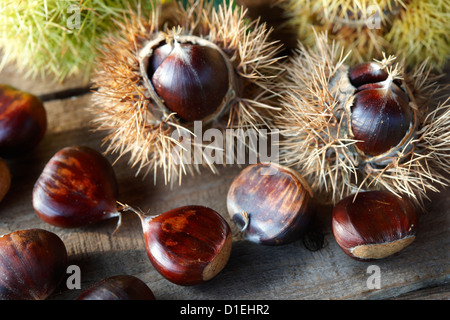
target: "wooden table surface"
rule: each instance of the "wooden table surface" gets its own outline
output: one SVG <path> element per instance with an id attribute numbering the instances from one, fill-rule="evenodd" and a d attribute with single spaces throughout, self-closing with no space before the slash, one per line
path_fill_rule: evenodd
<path id="1" fill-rule="evenodd" d="M 81 289 L 68 289 L 65 283 L 48 299 L 57 300 L 67 300 L 74 299 L 91 284 L 107 277 L 120 274 L 134 275 L 147 283 L 157 298 L 162 300 L 179 299 L 272 299 L 276 300 L 331 299 L 450 299 L 450 263 L 449 259 L 450 237 L 450 188 L 431 195 L 431 201 L 427 203 L 428 213 L 422 217 L 421 226 L 415 242 L 398 254 L 376 262 L 358 262 L 346 256 L 337 245 L 331 233 L 329 207 L 322 207 L 310 229 L 324 234 L 324 247 L 317 251 L 309 251 L 302 240 L 283 246 L 273 247 L 259 245 L 243 240 L 229 218 L 226 209 L 226 195 L 231 182 L 241 169 L 236 167 L 224 167 L 218 176 L 204 170 L 201 175 L 185 177 L 183 184 L 172 189 L 164 185 L 162 177 L 158 177 L 157 185 L 153 185 L 153 177 L 135 176 L 135 170 L 128 166 L 126 157 L 120 160 L 114 167 L 119 183 L 121 201 L 151 213 L 160 213 L 179 206 L 193 204 L 203 205 L 213 208 L 224 216 L 233 228 L 234 240 L 230 260 L 222 272 L 215 278 L 204 284 L 192 287 L 178 286 L 167 281 L 153 268 L 146 254 L 141 226 L 138 217 L 132 213 L 124 213 L 122 227 L 113 235 L 117 220 L 113 219 L 86 228 L 64 229 L 51 226 L 41 221 L 33 211 L 31 200 L 32 187 L 48 160 L 60 149 L 67 146 L 80 144 L 104 151 L 102 144 L 103 133 L 93 133 L 89 122 L 93 116 L 84 109 L 90 103 L 91 93 L 84 92 L 74 96 L 56 97 L 45 102 L 49 125 L 48 130 L 42 142 L 31 154 L 7 162 L 13 176 L 11 189 L 0 205 L 0 235 L 21 229 L 42 228 L 57 233 L 65 243 L 69 256 L 69 263 L 79 266 L 81 270 Z M 40 96 L 80 87 L 80 82 L 75 79 L 60 84 L 40 79 L 28 79 L 16 72 L 14 66 L 8 66 L 0 75 L 0 83 L 5 83 Z M 381 289 L 370 289 L 367 284 L 370 275 L 367 271 L 370 265 L 379 266 L 381 274 Z M 107 154 L 108 159 L 113 162 L 115 157 Z"/>

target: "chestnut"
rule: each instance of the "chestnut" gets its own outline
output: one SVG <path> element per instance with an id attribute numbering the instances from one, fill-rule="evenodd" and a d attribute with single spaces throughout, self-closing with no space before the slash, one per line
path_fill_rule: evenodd
<path id="1" fill-rule="evenodd" d="M 349 72 L 350 81 L 359 85 L 355 94 L 353 106 L 351 108 L 351 130 L 356 141 L 357 148 L 367 156 L 375 156 L 380 155 L 399 145 L 408 134 L 414 126 L 414 114 L 409 104 L 409 100 L 405 92 L 396 84 L 394 76 L 390 75 L 380 66 L 376 62 L 371 62 L 351 68 Z M 378 65 L 378 67 L 369 67 Z"/>
<path id="2" fill-rule="evenodd" d="M 10 188 L 11 184 L 11 176 L 10 171 L 6 163 L 3 159 L 0 158 L 0 201 L 2 201 L 4 197 L 8 192 Z"/>
<path id="3" fill-rule="evenodd" d="M 0 300 L 42 300 L 47 298 L 58 286 L 64 278 L 67 267 L 67 253 L 66 248 L 62 240 L 54 233 L 41 229 L 29 229 L 27 230 L 20 230 L 4 235 L 0 237 Z"/>
<path id="4" fill-rule="evenodd" d="M 41 100 L 35 96 L 29 93 L 21 91 L 8 85 L 2 84 L 0 86 L 0 156 L 5 157 L 15 157 L 26 153 L 35 148 L 44 137 L 47 127 L 47 120 L 46 111 Z"/>
<path id="5" fill-rule="evenodd" d="M 226 265 L 230 256 L 232 244 L 232 237 L 231 228 L 223 217 L 215 211 L 207 207 L 195 205 L 190 205 L 173 209 L 155 216 L 145 216 L 137 212 L 141 218 L 147 254 L 151 262 L 157 271 L 168 280 L 178 285 L 189 286 L 199 284 L 210 280 L 218 274 Z"/>
<path id="6" fill-rule="evenodd" d="M 350 81 L 353 86 L 357 88 L 363 85 L 370 83 L 375 83 L 383 81 L 388 78 L 388 73 L 382 65 L 376 62 L 369 61 L 371 62 L 366 62 L 355 65 L 349 70 L 348 75 Z"/>
<path id="7" fill-rule="evenodd" d="M 165 184 L 180 184 L 187 173 L 197 174 L 202 166 L 217 174 L 217 161 L 201 161 L 191 149 L 199 150 L 207 147 L 199 133 L 210 129 L 225 134 L 227 129 L 242 129 L 266 127 L 270 122 L 276 107 L 273 93 L 277 77 L 282 74 L 284 67 L 280 65 L 282 46 L 279 42 L 270 40 L 271 29 L 259 21 L 249 21 L 246 9 L 226 1 L 170 1 L 173 6 L 167 17 L 165 8 L 159 6 L 161 1 L 157 1 L 150 19 L 139 14 L 130 14 L 126 22 L 117 24 L 117 32 L 102 41 L 102 50 L 93 80 L 94 91 L 91 109 L 95 117 L 93 123 L 96 129 L 108 132 L 106 152 L 117 153 L 119 158 L 127 154 L 131 157 L 129 162 L 139 173 L 153 171 L 156 176 L 162 169 Z"/>
<path id="8" fill-rule="evenodd" d="M 105 157 L 94 149 L 84 146 L 70 146 L 60 150 L 50 159 L 34 186 L 32 196 L 32 203 L 35 211 L 39 218 L 52 225 L 67 228 L 72 228 L 90 225 L 108 219 L 120 216 L 117 211 L 116 202 L 118 195 L 118 187 L 115 174 L 111 165 Z"/>
<path id="9" fill-rule="evenodd" d="M 177 39 L 173 40 L 154 49 L 148 69 L 149 76 L 151 76 L 151 82 L 158 96 L 163 100 L 166 107 L 177 114 L 180 119 L 186 122 L 204 119 L 218 110 L 222 103 L 229 88 L 228 69 L 224 56 L 218 49 L 208 46 L 190 43 L 179 43 Z"/>
<path id="10" fill-rule="evenodd" d="M 167 115 L 173 113 L 178 120 L 185 125 L 201 120 L 205 125 L 218 117 L 229 108 L 230 101 L 236 96 L 236 75 L 226 53 L 216 44 L 208 40 L 191 35 L 182 35 L 180 28 L 175 28 L 171 31 L 149 42 L 142 50 L 140 58 L 141 62 L 140 70 L 146 87 L 153 101 L 163 113 Z"/>
<path id="11" fill-rule="evenodd" d="M 289 60 L 286 75 L 280 78 L 279 91 L 281 110 L 274 118 L 274 126 L 278 128 L 281 137 L 279 143 L 280 163 L 296 170 L 306 178 L 317 198 L 324 204 L 334 204 L 358 190 L 388 190 L 402 196 L 406 196 L 417 205 L 423 207 L 428 198 L 427 193 L 446 186 L 450 167 L 446 165 L 449 158 L 448 135 L 450 119 L 450 100 L 442 100 L 441 88 L 436 88 L 435 78 L 430 71 L 426 62 L 411 70 L 394 55 L 383 55 L 383 59 L 351 66 L 346 63 L 347 55 L 336 55 L 340 48 L 328 42 L 326 34 L 319 32 L 316 36 L 316 50 L 301 46 Z"/>
<path id="12" fill-rule="evenodd" d="M 246 167 L 233 181 L 229 189 L 227 197 L 227 206 L 229 215 L 244 234 L 245 238 L 250 241 L 267 245 L 280 245 L 300 239 L 314 215 L 315 209 L 313 202 L 313 194 L 307 182 L 295 171 L 281 165 L 257 163 Z"/>
<path id="13" fill-rule="evenodd" d="M 141 280 L 135 276 L 127 275 L 116 275 L 102 280 L 94 284 L 80 294 L 77 300 L 155 300 L 155 296 L 149 287 Z"/>
<path id="14" fill-rule="evenodd" d="M 419 213 L 415 205 L 407 197 L 400 197 L 388 191 L 368 191 L 348 196 L 335 205 L 332 212 L 332 232 L 338 244 L 347 255 L 357 260 L 368 260 L 381 259 L 389 256 L 401 250 L 409 245 L 414 241 L 419 221 Z"/>

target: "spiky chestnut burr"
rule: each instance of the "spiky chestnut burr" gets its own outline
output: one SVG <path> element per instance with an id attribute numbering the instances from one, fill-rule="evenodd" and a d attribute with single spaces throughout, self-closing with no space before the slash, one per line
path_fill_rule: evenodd
<path id="1" fill-rule="evenodd" d="M 161 0 L 144 1 L 140 0 L 94 0 L 72 1 L 53 1 L 41 0 L 27 1 L 13 0 L 0 2 L 0 46 L 2 53 L 0 60 L 0 68 L 12 64 L 25 74 L 33 77 L 42 76 L 47 80 L 54 79 L 61 82 L 76 77 L 85 83 L 89 82 L 93 65 L 97 52 L 100 37 L 113 28 L 127 10 L 142 7 L 151 9 L 152 4 Z"/>
<path id="2" fill-rule="evenodd" d="M 381 0 L 377 1 L 367 0 L 327 0 L 323 1 L 291 0 L 282 0 L 281 5 L 286 12 L 288 22 L 297 32 L 299 40 L 308 47 L 316 44 L 314 32 L 327 32 L 328 38 L 351 52 L 348 62 L 352 64 L 365 62 L 374 58 L 381 59 L 383 52 L 404 58 L 406 66 L 413 67 L 428 59 L 433 67 L 440 71 L 447 64 L 450 51 L 450 42 L 448 36 L 450 32 L 448 22 L 450 4 L 449 0 L 442 1 L 438 0 L 425 1 L 417 0 Z"/>
<path id="3" fill-rule="evenodd" d="M 118 25 L 118 30 L 104 39 L 94 79 L 94 87 L 98 89 L 94 93 L 92 110 L 95 115 L 94 129 L 108 131 L 106 152 L 117 153 L 121 156 L 128 153 L 130 165 L 148 173 L 153 170 L 156 179 L 157 170 L 163 170 L 165 183 L 181 182 L 182 175 L 196 172 L 203 165 L 216 172 L 215 164 L 203 159 L 199 162 L 194 160 L 194 152 L 188 152 L 182 141 L 194 141 L 193 121 L 201 121 L 202 129 L 214 128 L 218 129 L 261 128 L 270 120 L 273 78 L 282 71 L 277 64 L 279 47 L 276 43 L 267 40 L 271 31 L 257 21 L 249 22 L 246 18 L 246 10 L 224 3 L 216 7 L 205 1 L 190 1 L 186 6 L 179 5 L 173 15 L 173 19 L 166 24 L 160 18 L 160 11 L 157 6 L 149 19 L 137 12 L 130 11 L 127 21 Z M 205 143 L 201 140 L 200 147 L 205 147 Z"/>
<path id="4" fill-rule="evenodd" d="M 399 195 L 408 196 L 421 205 L 428 191 L 437 191 L 448 183 L 448 174 L 450 170 L 450 156 L 448 150 L 450 122 L 450 107 L 448 98 L 444 103 L 439 102 L 441 89 L 435 82 L 436 78 L 424 64 L 408 73 L 401 63 L 394 64 L 394 56 L 359 65 L 347 66 L 345 53 L 338 45 L 329 43 L 325 34 L 318 34 L 314 48 L 299 47 L 298 51 L 289 62 L 286 75 L 280 83 L 282 110 L 275 121 L 275 126 L 281 130 L 280 158 L 285 165 L 292 166 L 307 179 L 315 193 L 334 203 L 344 197 L 360 190 L 387 189 Z"/>

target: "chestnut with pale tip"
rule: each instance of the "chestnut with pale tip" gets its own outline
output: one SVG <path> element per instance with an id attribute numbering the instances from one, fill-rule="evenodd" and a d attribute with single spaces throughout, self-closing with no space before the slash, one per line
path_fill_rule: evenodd
<path id="1" fill-rule="evenodd" d="M 315 206 L 313 202 L 313 194 L 308 184 L 297 172 L 281 165 L 259 163 L 247 166 L 234 180 L 229 189 L 227 197 L 227 206 L 230 217 L 242 231 L 246 240 L 267 245 L 279 245 L 298 240 L 303 234 L 315 214 Z"/>
<path id="2" fill-rule="evenodd" d="M 41 229 L 30 229 L 26 230 L 20 230 L 0 236 L 0 300 L 43 300 L 49 297 L 59 285 L 65 276 L 67 267 L 67 251 L 64 243 L 59 236 L 52 232 Z"/>
<path id="3" fill-rule="evenodd" d="M 416 236 L 419 220 L 419 212 L 415 205 L 406 197 L 400 197 L 388 191 L 367 191 L 352 195 L 347 197 L 337 203 L 332 212 L 332 232 L 338 244 L 347 255 L 357 260 L 364 260 L 368 261 L 385 258 L 394 254 L 402 250 L 413 242 Z"/>
<path id="4" fill-rule="evenodd" d="M 4 160 L 0 158 L 0 202 L 1 202 L 10 189 L 11 183 L 11 174 L 9 169 L 8 166 Z"/>
<path id="5" fill-rule="evenodd" d="M 131 275 L 115 275 L 117 276 L 112 276 L 95 283 L 84 291 L 82 293 L 76 300 L 155 300 L 155 297 L 151 289 L 140 279 Z"/>
<path id="6" fill-rule="evenodd" d="M 170 210 L 155 216 L 147 216 L 126 205 L 123 210 L 130 210 L 136 213 L 141 218 L 147 254 L 152 264 L 158 272 L 168 280 L 178 285 L 189 286 L 200 284 L 210 280 L 220 273 L 226 265 L 230 257 L 232 245 L 232 236 L 231 229 L 226 220 L 214 210 L 207 207 L 196 205 L 189 205 Z"/>
<path id="7" fill-rule="evenodd" d="M 118 185 L 114 171 L 110 163 L 102 154 L 87 146 L 70 146 L 60 150 L 50 159 L 34 186 L 32 196 L 32 202 L 34 210 L 40 219 L 54 226 L 65 228 L 73 228 L 86 226 L 115 217 L 121 217 L 117 209 Z"/>
<path id="8" fill-rule="evenodd" d="M 41 100 L 34 95 L 17 89 L 8 85 L 0 84 L 0 155 L 5 158 L 10 157 L 17 157 L 28 153 L 36 147 L 40 143 L 44 136 L 47 129 L 47 117 L 45 108 Z"/>

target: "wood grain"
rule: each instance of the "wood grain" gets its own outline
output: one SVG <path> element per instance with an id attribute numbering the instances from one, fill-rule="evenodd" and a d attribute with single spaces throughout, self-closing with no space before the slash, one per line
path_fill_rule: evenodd
<path id="1" fill-rule="evenodd" d="M 182 205 L 197 204 L 211 207 L 228 220 L 233 229 L 234 241 L 229 263 L 219 275 L 208 283 L 194 287 L 181 287 L 170 283 L 155 271 L 147 258 L 140 222 L 137 216 L 130 212 L 123 215 L 123 225 L 115 235 L 116 219 L 90 227 L 66 230 L 47 225 L 36 216 L 31 205 L 31 190 L 42 169 L 54 153 L 65 146 L 83 144 L 102 151 L 102 134 L 92 132 L 89 125 L 90 114 L 84 108 L 89 103 L 90 93 L 79 97 L 46 102 L 45 106 L 49 116 L 50 127 L 43 141 L 33 153 L 28 156 L 8 161 L 13 178 L 11 190 L 0 204 L 0 234 L 26 228 L 39 227 L 56 233 L 62 238 L 68 249 L 69 263 L 78 265 L 82 272 L 82 289 L 68 290 L 64 284 L 50 299 L 74 299 L 88 286 L 106 277 L 121 274 L 131 274 L 145 281 L 159 299 L 384 299 L 404 296 L 410 293 L 427 292 L 428 288 L 445 287 L 450 282 L 449 247 L 450 243 L 448 233 L 449 227 L 450 189 L 433 195 L 429 206 L 430 212 L 423 217 L 421 229 L 415 242 L 397 255 L 375 263 L 381 270 L 382 288 L 378 290 L 367 288 L 367 268 L 370 264 L 353 261 L 340 250 L 331 234 L 329 208 L 322 208 L 312 227 L 323 234 L 326 246 L 320 250 L 313 252 L 306 249 L 302 240 L 280 247 L 261 246 L 243 240 L 226 213 L 226 194 L 233 179 L 241 170 L 236 167 L 223 167 L 218 176 L 204 170 L 201 175 L 186 178 L 182 186 L 177 186 L 172 189 L 163 185 L 162 177 L 158 176 L 156 187 L 151 176 L 144 177 L 135 175 L 135 170 L 129 167 L 125 158 L 118 161 L 114 167 L 118 179 L 120 191 L 120 201 L 138 207 L 145 212 L 157 214 Z M 433 297 L 445 297 L 448 291 L 433 293 Z M 0 74 L 0 81 L 7 82 L 7 78 Z M 116 157 L 108 155 L 108 159 L 113 162 Z"/>
<path id="2" fill-rule="evenodd" d="M 172 189 L 164 185 L 162 176 L 158 176 L 154 185 L 152 176 L 136 176 L 135 168 L 130 168 L 125 157 L 114 164 L 120 191 L 119 200 L 154 215 L 184 205 L 204 205 L 212 208 L 221 214 L 230 224 L 233 234 L 233 246 L 228 264 L 218 276 L 207 283 L 192 287 L 184 287 L 168 282 L 153 268 L 147 256 L 139 218 L 132 212 L 123 214 L 122 227 L 114 234 L 117 218 L 90 227 L 73 229 L 64 229 L 51 226 L 40 220 L 34 212 L 31 203 L 32 188 L 48 160 L 61 148 L 71 145 L 85 145 L 104 152 L 102 141 L 105 134 L 91 131 L 90 121 L 93 116 L 85 109 L 90 103 L 91 94 L 82 91 L 80 95 L 44 102 L 48 114 L 49 128 L 41 144 L 29 155 L 6 161 L 12 173 L 11 189 L 0 204 L 0 234 L 28 228 L 41 228 L 54 232 L 61 237 L 67 247 L 69 263 L 79 266 L 81 270 L 81 289 L 68 289 L 65 281 L 49 299 L 56 300 L 72 300 L 93 283 L 108 277 L 121 274 L 133 275 L 144 281 L 153 291 L 157 299 L 273 299 L 285 300 L 302 299 L 449 299 L 450 277 L 449 251 L 450 247 L 450 188 L 431 195 L 431 201 L 427 204 L 428 212 L 422 217 L 420 230 L 414 243 L 399 253 L 386 259 L 371 263 L 356 261 L 346 256 L 337 245 L 331 233 L 329 207 L 322 207 L 309 229 L 323 234 L 324 246 L 320 250 L 312 251 L 307 249 L 303 240 L 277 247 L 259 245 L 243 240 L 237 229 L 230 220 L 226 210 L 226 194 L 231 183 L 241 169 L 237 167 L 222 167 L 218 176 L 204 170 L 200 175 L 186 177 L 182 185 Z M 51 80 L 29 79 L 15 72 L 12 66 L 0 73 L 0 83 L 6 83 L 39 95 L 83 87 L 75 80 L 62 84 L 55 83 Z M 370 289 L 367 284 L 369 276 L 366 269 L 372 264 L 379 266 L 381 274 L 381 289 Z M 111 162 L 115 161 L 115 155 L 106 155 Z"/>

